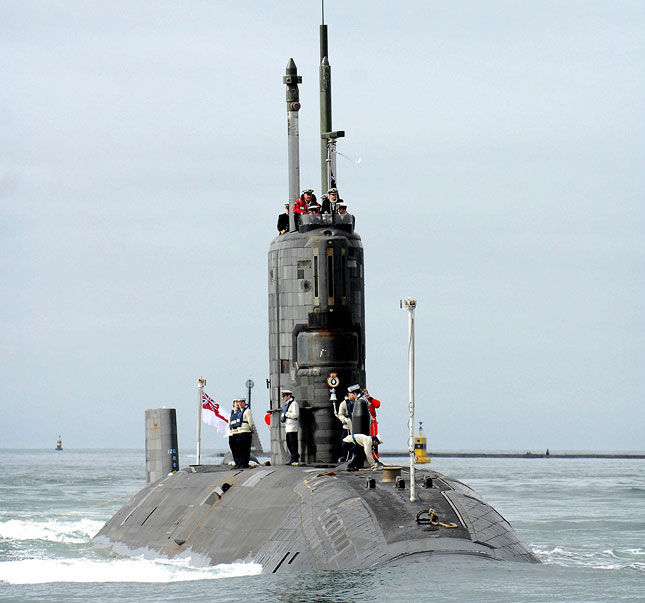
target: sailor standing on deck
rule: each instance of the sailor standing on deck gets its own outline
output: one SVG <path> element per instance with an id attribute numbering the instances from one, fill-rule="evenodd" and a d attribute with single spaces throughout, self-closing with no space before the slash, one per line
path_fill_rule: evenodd
<path id="1" fill-rule="evenodd" d="M 378 434 L 378 424 L 376 416 L 376 409 L 380 407 L 381 403 L 379 400 L 369 395 L 368 391 L 365 387 L 362 391 L 364 396 L 368 402 L 368 408 L 370 416 L 370 435 L 374 436 Z M 378 443 L 374 447 L 374 454 L 375 458 L 379 459 L 378 452 Z"/>
<path id="2" fill-rule="evenodd" d="M 348 394 L 340 404 L 336 416 L 341 421 L 343 428 L 343 434 L 341 442 L 342 450 L 341 457 L 338 462 L 344 462 L 348 460 L 352 447 L 351 443 L 348 444 L 345 440 L 346 437 L 352 433 L 352 418 L 354 402 L 356 398 L 356 392 L 360 389 L 358 385 L 353 385 L 348 388 Z"/>
<path id="3" fill-rule="evenodd" d="M 283 407 L 281 415 L 281 422 L 285 424 L 286 442 L 290 455 L 290 459 L 287 465 L 297 465 L 299 461 L 298 444 L 299 422 L 299 406 L 291 390 L 283 389 L 281 393 Z"/>
<path id="4" fill-rule="evenodd" d="M 233 401 L 232 409 L 229 420 L 229 445 L 235 466 L 235 467 L 239 468 L 239 447 L 238 438 L 241 415 L 239 412 L 238 400 L 236 397 Z"/>
<path id="5" fill-rule="evenodd" d="M 240 468 L 249 468 L 250 453 L 252 441 L 252 435 L 255 430 L 251 409 L 247 407 L 245 398 L 240 398 L 238 401 L 240 417 L 240 424 L 238 432 L 238 451 Z"/>
<path id="6" fill-rule="evenodd" d="M 362 391 L 363 395 L 368 401 L 368 406 L 370 417 L 370 435 L 378 435 L 378 425 L 376 417 L 376 409 L 380 407 L 381 403 L 379 400 L 369 395 L 368 391 L 365 387 Z"/>

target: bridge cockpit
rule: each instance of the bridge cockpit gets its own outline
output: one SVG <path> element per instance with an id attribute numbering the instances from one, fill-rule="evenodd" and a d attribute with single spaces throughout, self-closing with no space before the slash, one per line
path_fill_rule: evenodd
<path id="1" fill-rule="evenodd" d="M 355 225 L 355 217 L 351 214 L 346 213 L 344 214 L 309 214 L 295 215 L 299 218 L 298 231 L 302 233 L 321 228 L 328 227 L 332 227 L 349 232 L 353 232 Z"/>

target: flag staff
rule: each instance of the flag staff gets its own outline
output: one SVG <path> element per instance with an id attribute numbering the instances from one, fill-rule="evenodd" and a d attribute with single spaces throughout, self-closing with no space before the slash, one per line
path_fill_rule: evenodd
<path id="1" fill-rule="evenodd" d="M 206 379 L 202 378 L 199 378 L 198 383 L 198 402 L 197 425 L 197 435 L 196 456 L 196 460 L 195 465 L 200 465 L 201 439 L 202 413 L 203 388 L 206 383 Z"/>

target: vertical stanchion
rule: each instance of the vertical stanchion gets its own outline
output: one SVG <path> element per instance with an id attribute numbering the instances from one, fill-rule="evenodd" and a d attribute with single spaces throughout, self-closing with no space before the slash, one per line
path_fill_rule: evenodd
<path id="1" fill-rule="evenodd" d="M 247 403 L 249 408 L 251 408 L 252 407 L 251 402 L 251 391 L 254 386 L 254 382 L 253 380 L 249 378 L 246 382 L 247 394 Z"/>
<path id="2" fill-rule="evenodd" d="M 414 450 L 414 407 L 415 403 L 414 394 L 414 351 L 415 346 L 414 337 L 415 333 L 414 314 L 416 306 L 416 300 L 409 298 L 401 302 L 401 307 L 409 310 L 409 340 L 408 349 L 409 371 L 409 464 L 410 486 L 410 501 L 415 503 L 416 499 L 415 464 L 416 460 Z"/>

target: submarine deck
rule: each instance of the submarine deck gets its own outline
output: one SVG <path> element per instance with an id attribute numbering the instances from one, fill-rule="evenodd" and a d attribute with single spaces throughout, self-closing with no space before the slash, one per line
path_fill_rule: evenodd
<path id="1" fill-rule="evenodd" d="M 133 497 L 92 539 L 95 544 L 123 554 L 159 554 L 169 557 L 192 556 L 194 561 L 213 565 L 236 561 L 257 562 L 266 573 L 293 570 L 373 567 L 405 556 L 447 553 L 473 555 L 491 559 L 539 562 L 504 518 L 461 482 L 430 470 L 418 472 L 432 478 L 432 487 L 425 487 L 422 476 L 416 481 L 417 502 L 409 502 L 409 473 L 403 468 L 404 489 L 383 480 L 381 472 L 348 472 L 343 465 L 328 470 L 303 466 L 259 466 L 252 469 L 234 470 L 222 465 L 202 465 L 189 467 L 149 485 Z M 436 515 L 435 525 L 430 524 L 427 512 L 432 508 Z M 368 487 L 369 478 L 374 478 L 373 488 Z M 421 524 L 416 518 L 422 511 Z"/>

